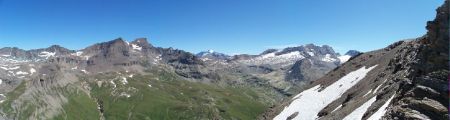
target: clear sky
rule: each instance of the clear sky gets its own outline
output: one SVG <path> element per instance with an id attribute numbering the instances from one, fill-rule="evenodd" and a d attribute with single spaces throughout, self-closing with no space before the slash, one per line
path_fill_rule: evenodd
<path id="1" fill-rule="evenodd" d="M 419 37 L 425 34 L 426 21 L 434 19 L 435 9 L 442 4 L 444 0 L 0 0 L 0 47 L 13 46 L 25 49 L 42 48 L 55 44 L 61 45 L 70 49 L 81 49 L 95 43 L 107 41 L 120 37 L 130 41 L 136 38 L 143 37 L 149 38 L 149 42 L 155 46 L 176 48 L 195 53 L 201 51 L 209 49 L 229 54 L 245 53 L 258 54 L 267 48 L 275 48 L 312 43 L 320 45 L 330 45 L 337 51 L 342 53 L 352 49 L 363 51 L 369 51 L 385 47 L 389 44 L 402 39 Z"/>

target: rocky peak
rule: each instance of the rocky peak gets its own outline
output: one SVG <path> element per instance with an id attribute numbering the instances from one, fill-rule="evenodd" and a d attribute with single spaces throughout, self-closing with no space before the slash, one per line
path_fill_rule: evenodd
<path id="1" fill-rule="evenodd" d="M 268 49 L 264 51 L 259 55 L 262 55 L 270 53 L 277 52 L 279 50 L 275 49 Z"/>
<path id="2" fill-rule="evenodd" d="M 397 66 L 403 66 L 398 69 L 400 70 L 409 64 L 401 65 L 407 63 L 402 61 L 412 61 L 411 66 L 412 69 L 408 70 L 409 75 L 402 79 L 401 78 L 400 91 L 399 89 L 400 95 L 394 100 L 390 110 L 386 115 L 387 118 L 412 119 L 448 119 L 449 117 L 448 111 L 449 101 L 448 91 L 449 59 L 448 53 L 449 49 L 449 0 L 445 0 L 445 3 L 437 9 L 437 14 L 435 20 L 427 22 L 427 33 L 424 37 L 418 38 L 420 47 L 414 51 L 418 54 L 409 54 L 416 57 L 413 61 L 408 57 L 404 57 L 396 60 L 401 62 L 396 62 L 401 64 L 394 64 Z"/>
<path id="3" fill-rule="evenodd" d="M 3 47 L 5 48 L 1 48 L 0 51 L 0 56 L 3 57 L 11 57 L 9 56 L 16 57 L 25 57 L 26 55 L 26 51 L 22 49 L 15 47 Z"/>
<path id="4" fill-rule="evenodd" d="M 133 44 L 134 44 L 140 47 L 145 48 L 151 48 L 152 46 L 147 40 L 147 38 L 138 38 L 136 39 L 130 43 Z"/>
<path id="5" fill-rule="evenodd" d="M 289 47 L 284 49 L 280 52 L 276 53 L 279 54 L 283 54 L 292 52 L 297 51 L 302 52 L 306 52 L 304 53 L 311 55 L 309 56 L 320 55 L 324 55 L 329 54 L 333 57 L 336 57 L 337 54 L 335 52 L 332 47 L 331 47 L 327 45 L 317 46 L 313 44 L 308 44 L 304 45 L 295 47 Z"/>
<path id="6" fill-rule="evenodd" d="M 432 71 L 437 68 L 449 68 L 449 57 L 448 53 L 450 52 L 449 49 L 449 8 L 450 10 L 449 4 L 449 0 L 445 0 L 445 3 L 440 7 L 436 10 L 436 18 L 432 21 L 428 21 L 427 24 L 426 29 L 428 30 L 427 33 L 420 41 L 425 47 L 423 49 L 423 57 L 427 59 L 424 62 L 424 66 L 422 66 L 422 71 L 428 72 Z M 442 63 L 446 62 L 445 63 L 447 64 L 440 64 Z"/>
<path id="7" fill-rule="evenodd" d="M 356 50 L 350 50 L 348 51 L 343 55 L 348 55 L 352 57 L 357 55 L 362 53 Z"/>
<path id="8" fill-rule="evenodd" d="M 70 53 L 74 51 L 72 50 L 70 50 L 61 46 L 57 45 L 53 45 L 51 46 L 42 50 L 50 52 L 56 52 L 54 53 L 65 55 Z"/>
<path id="9" fill-rule="evenodd" d="M 128 56 L 129 50 L 129 43 L 125 41 L 121 38 L 118 38 L 111 41 L 100 43 L 98 43 L 89 47 L 86 48 L 82 51 L 88 54 L 96 54 L 100 53 L 104 56 L 119 55 L 123 55 Z"/>

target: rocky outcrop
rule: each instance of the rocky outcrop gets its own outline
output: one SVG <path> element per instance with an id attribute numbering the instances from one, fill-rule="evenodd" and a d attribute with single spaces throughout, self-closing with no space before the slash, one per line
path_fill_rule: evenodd
<path id="1" fill-rule="evenodd" d="M 372 70 L 365 75 L 364 78 L 357 77 L 360 81 L 344 91 L 336 99 L 332 98 L 323 98 L 328 96 L 309 96 L 309 99 L 333 99 L 322 108 L 314 113 L 316 118 L 325 120 L 332 119 L 404 119 L 426 119 L 447 120 L 449 117 L 447 108 L 449 99 L 448 95 L 449 55 L 448 57 L 449 45 L 449 0 L 445 0 L 444 5 L 437 9 L 437 15 L 435 20 L 428 22 L 427 27 L 428 33 L 424 36 L 416 39 L 396 42 L 383 49 L 364 53 L 352 58 L 347 62 L 328 73 L 323 77 L 310 84 L 307 88 L 320 87 L 317 89 L 305 89 L 306 93 L 300 93 L 293 99 L 287 100 L 267 111 L 260 119 L 271 119 L 275 117 L 290 119 L 314 119 L 302 117 L 302 113 L 311 111 L 294 111 L 304 109 L 295 109 L 309 106 L 290 106 L 298 99 L 302 99 L 302 94 L 308 94 L 312 91 L 322 94 L 321 91 L 331 86 L 336 87 L 336 83 L 357 69 L 369 66 L 376 66 Z M 335 89 L 338 90 L 340 86 L 345 84 L 341 84 Z"/>
<path id="2" fill-rule="evenodd" d="M 343 55 L 356 56 L 362 53 L 362 52 L 355 50 L 350 50 L 348 51 Z"/>
<path id="3" fill-rule="evenodd" d="M 389 112 L 386 114 L 386 118 L 411 119 L 440 119 L 444 120 L 449 118 L 447 106 L 449 106 L 448 86 L 449 64 L 449 58 L 448 54 L 449 48 L 449 0 L 446 0 L 444 4 L 437 9 L 437 14 L 435 20 L 427 22 L 427 34 L 423 37 L 419 38 L 419 40 L 421 47 L 418 51 L 417 56 L 417 62 L 412 64 L 413 68 L 411 71 L 412 74 L 402 81 L 401 88 L 399 91 L 401 93 L 399 97 L 393 101 L 393 105 Z"/>
<path id="4" fill-rule="evenodd" d="M 291 82 L 295 84 L 295 83 L 304 82 L 309 82 L 318 79 L 333 69 L 337 67 L 336 63 L 322 61 L 315 58 L 308 58 L 297 61 L 288 71 L 287 70 L 286 80 Z"/>

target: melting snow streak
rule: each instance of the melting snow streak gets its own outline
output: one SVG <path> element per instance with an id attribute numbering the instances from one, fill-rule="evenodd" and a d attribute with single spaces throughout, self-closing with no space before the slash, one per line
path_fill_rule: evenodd
<path id="1" fill-rule="evenodd" d="M 373 114 L 372 115 L 372 116 L 367 119 L 370 120 L 380 120 L 385 113 L 386 113 L 387 109 L 388 106 L 393 98 L 394 98 L 395 94 L 391 96 L 389 100 L 388 98 L 388 102 L 387 100 L 386 103 L 382 104 L 384 105 L 382 106 Z"/>
<path id="2" fill-rule="evenodd" d="M 320 91 L 321 87 L 320 84 L 316 86 L 304 91 L 293 98 L 293 100 L 289 106 L 285 107 L 283 111 L 273 119 L 278 120 L 285 120 L 294 113 L 298 112 L 298 115 L 293 120 L 309 120 L 318 118 L 317 114 L 330 103 L 341 97 L 341 95 L 356 84 L 365 77 L 367 73 L 376 67 L 377 65 L 365 69 L 367 67 L 363 67 L 355 71 L 349 73 L 337 81 Z"/>
<path id="3" fill-rule="evenodd" d="M 344 118 L 343 120 L 361 120 L 364 114 L 365 112 L 366 114 L 367 109 L 376 101 L 376 97 L 377 96 L 373 97 L 368 101 L 366 102 L 362 105 L 356 109 L 351 113 Z"/>

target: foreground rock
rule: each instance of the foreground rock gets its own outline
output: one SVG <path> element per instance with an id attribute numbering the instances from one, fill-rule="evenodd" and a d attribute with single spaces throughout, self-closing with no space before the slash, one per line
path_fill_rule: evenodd
<path id="1" fill-rule="evenodd" d="M 347 119 L 351 120 L 358 119 L 422 119 L 445 120 L 449 118 L 447 106 L 449 106 L 448 90 L 449 58 L 449 1 L 446 0 L 444 4 L 437 9 L 437 15 L 434 21 L 429 21 L 426 27 L 428 31 L 425 36 L 415 39 L 396 42 L 383 49 L 373 51 L 358 55 L 334 70 L 328 73 L 323 77 L 315 81 L 300 93 L 291 99 L 284 102 L 278 106 L 274 107 L 261 116 L 261 119 L 274 119 L 278 120 L 293 119 L 299 120 L 320 119 L 326 120 L 333 119 Z"/>

